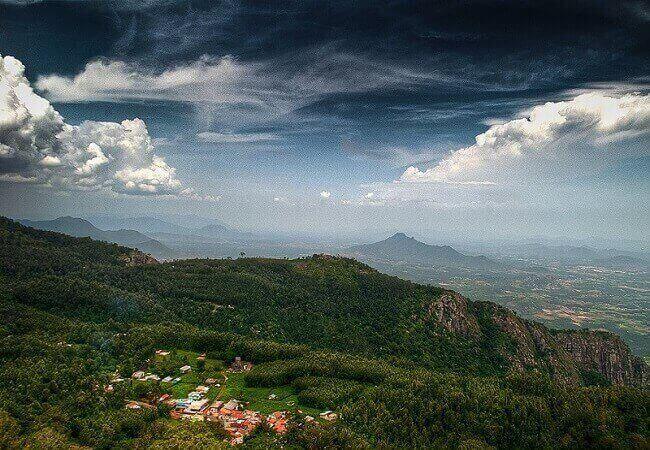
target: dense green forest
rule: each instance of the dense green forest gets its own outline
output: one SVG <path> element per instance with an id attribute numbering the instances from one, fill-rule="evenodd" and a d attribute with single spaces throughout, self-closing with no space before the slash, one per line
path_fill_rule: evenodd
<path id="1" fill-rule="evenodd" d="M 165 409 L 134 411 L 124 409 L 124 400 L 138 396 L 137 386 L 126 384 L 107 394 L 102 388 L 115 374 L 127 375 L 143 367 L 158 347 L 193 350 L 227 361 L 238 355 L 256 363 L 245 379 L 249 386 L 290 386 L 304 405 L 339 411 L 341 419 L 331 424 L 304 426 L 296 422 L 285 436 L 272 440 L 262 431 L 249 438 L 243 446 L 334 447 L 572 448 L 577 447 L 648 448 L 649 403 L 645 371 L 614 336 L 554 331 L 521 319 L 490 302 L 473 303 L 440 288 L 415 284 L 382 274 L 353 260 L 320 255 L 296 260 L 247 259 L 174 261 L 160 264 L 131 249 L 24 227 L 0 218 L 0 448 L 222 448 L 223 430 L 201 423 L 182 423 L 169 420 Z M 616 370 L 605 370 L 564 350 L 567 343 L 591 345 L 592 340 L 624 352 L 616 356 L 629 363 Z"/>

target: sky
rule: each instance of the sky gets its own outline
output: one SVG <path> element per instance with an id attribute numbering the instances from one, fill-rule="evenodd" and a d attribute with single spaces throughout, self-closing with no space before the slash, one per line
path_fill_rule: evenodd
<path id="1" fill-rule="evenodd" d="M 550 1 L 285 1 L 277 2 L 142 0 L 82 1 L 0 0 L 0 215 L 40 219 L 60 216 L 190 214 L 218 218 L 241 229 L 362 240 L 366 236 L 404 230 L 438 244 L 451 240 L 526 239 L 540 237 L 594 242 L 620 240 L 647 247 L 650 212 L 648 207 L 650 146 L 650 8 L 645 1 Z"/>

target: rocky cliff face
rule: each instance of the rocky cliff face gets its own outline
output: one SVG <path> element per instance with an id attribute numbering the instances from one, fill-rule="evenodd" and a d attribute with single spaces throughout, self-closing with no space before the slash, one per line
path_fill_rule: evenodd
<path id="1" fill-rule="evenodd" d="M 648 369 L 644 361 L 632 354 L 626 344 L 617 336 L 611 333 L 588 331 L 558 331 L 550 330 L 541 324 L 522 319 L 508 309 L 489 302 L 471 302 L 458 293 L 448 291 L 435 301 L 428 305 L 425 314 L 425 320 L 432 322 L 446 332 L 456 334 L 468 339 L 500 341 L 497 345 L 499 354 L 507 361 L 510 368 L 516 370 L 526 370 L 537 369 L 550 374 L 556 379 L 571 383 L 579 383 L 586 372 L 596 372 L 613 384 L 622 385 L 643 386 L 648 384 Z"/>
<path id="2" fill-rule="evenodd" d="M 598 331 L 576 331 L 568 330 L 555 333 L 555 337 L 570 357 L 575 361 L 579 363 L 583 370 L 598 372 L 613 384 L 624 385 L 644 386 L 648 384 L 648 367 L 642 359 L 632 354 L 628 347 L 619 336 L 608 332 Z"/>
<path id="3" fill-rule="evenodd" d="M 501 354 L 510 363 L 511 367 L 517 370 L 538 369 L 552 374 L 556 379 L 576 383 L 580 381 L 580 373 L 575 364 L 549 332 L 547 328 L 540 324 L 522 319 L 511 311 L 507 309 L 491 303 L 486 303 L 481 306 L 490 310 L 489 317 L 502 333 L 509 337 L 512 344 L 509 348 L 501 348 Z"/>
<path id="4" fill-rule="evenodd" d="M 452 333 L 459 334 L 465 337 L 476 337 L 479 333 L 479 326 L 475 317 L 469 314 L 468 309 L 468 301 L 462 296 L 455 292 L 450 291 L 445 293 L 436 301 L 429 304 L 428 309 L 425 315 L 425 321 L 434 321 L 446 331 Z"/>

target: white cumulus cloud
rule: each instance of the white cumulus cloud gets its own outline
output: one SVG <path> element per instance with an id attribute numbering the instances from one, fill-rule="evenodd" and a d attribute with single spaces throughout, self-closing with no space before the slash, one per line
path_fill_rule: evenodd
<path id="1" fill-rule="evenodd" d="M 610 94 L 598 91 L 581 94 L 568 101 L 550 102 L 535 107 L 524 117 L 491 126 L 487 131 L 476 136 L 474 145 L 453 151 L 431 168 L 423 170 L 415 166 L 408 167 L 399 178 L 404 182 L 432 182 L 456 184 L 489 184 L 510 179 L 518 172 L 542 171 L 549 175 L 552 171 L 582 170 L 588 165 L 610 160 L 618 153 L 624 152 L 621 145 L 611 145 L 632 139 L 643 139 L 650 131 L 650 96 L 641 94 Z"/>
<path id="2" fill-rule="evenodd" d="M 0 174 L 3 181 L 38 183 L 70 189 L 105 189 L 131 194 L 194 194 L 181 186 L 174 168 L 169 166 L 162 157 L 156 155 L 145 123 L 141 119 L 125 120 L 120 123 L 86 121 L 77 126 L 69 125 L 47 100 L 36 94 L 24 74 L 25 68 L 22 63 L 13 57 L 0 55 Z"/>
<path id="3" fill-rule="evenodd" d="M 49 94 L 50 98 L 56 101 L 118 100 L 142 98 L 204 102 L 240 102 L 251 99 L 243 93 L 238 93 L 231 87 L 247 74 L 247 70 L 231 57 L 212 58 L 206 56 L 189 64 L 177 66 L 158 73 L 146 70 L 122 61 L 97 60 L 88 63 L 83 70 L 73 77 L 55 75 L 41 76 L 35 84 L 36 88 Z M 210 95 L 206 97 L 206 90 L 209 86 Z"/>
<path id="4" fill-rule="evenodd" d="M 331 192 L 327 191 L 321 191 L 320 193 L 320 197 L 324 199 L 329 199 L 331 196 Z"/>

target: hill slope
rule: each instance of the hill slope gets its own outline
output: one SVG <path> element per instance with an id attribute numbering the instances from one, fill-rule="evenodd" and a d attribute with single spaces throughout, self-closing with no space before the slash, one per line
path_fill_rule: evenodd
<path id="1" fill-rule="evenodd" d="M 478 374 L 503 374 L 510 370 L 536 369 L 563 381 L 578 382 L 590 373 L 597 373 L 612 383 L 637 385 L 646 383 L 646 367 L 617 336 L 606 333 L 579 333 L 548 330 L 542 325 L 521 319 L 508 310 L 488 302 L 471 302 L 457 293 L 430 286 L 419 285 L 382 274 L 354 260 L 317 255 L 311 258 L 295 260 L 250 259 L 228 260 L 191 260 L 155 265 L 108 264 L 78 273 L 73 267 L 65 274 L 134 295 L 144 295 L 156 299 L 160 322 L 171 318 L 210 329 L 225 330 L 266 339 L 364 355 L 414 362 L 424 367 L 444 371 L 467 371 Z M 24 304 L 44 304 L 40 296 L 55 295 L 64 282 L 50 284 L 47 290 L 21 288 L 19 299 Z M 4 252 L 18 254 L 21 250 L 11 248 L 34 231 L 14 226 L 3 242 Z M 84 298 L 77 304 L 80 311 L 97 309 Z M 110 317 L 110 310 L 104 309 L 97 314 L 100 321 Z M 150 311 L 142 311 L 143 317 L 151 318 Z M 40 284 L 32 279 L 26 285 Z"/>
<path id="2" fill-rule="evenodd" d="M 439 266 L 486 268 L 495 263 L 483 256 L 468 256 L 461 253 L 449 246 L 438 246 L 426 244 L 402 233 L 397 233 L 390 237 L 379 242 L 354 246 L 347 249 L 345 254 L 364 259 L 379 259 L 393 261 L 400 261 L 429 264 Z"/>
<path id="3" fill-rule="evenodd" d="M 136 248 L 146 253 L 151 253 L 154 257 L 163 258 L 169 258 L 174 256 L 174 252 L 163 244 L 137 231 L 128 229 L 113 230 L 105 231 L 97 228 L 89 222 L 83 219 L 66 216 L 51 220 L 43 221 L 35 221 L 24 219 L 18 221 L 24 225 L 41 230 L 58 232 L 76 237 L 89 237 L 95 240 L 108 242 Z"/>
<path id="4" fill-rule="evenodd" d="M 223 448 L 224 434 L 218 423 L 171 421 L 165 408 L 134 410 L 124 408 L 132 398 L 150 402 L 165 393 L 181 396 L 176 386 L 120 379 L 139 369 L 177 377 L 182 364 L 192 364 L 183 392 L 207 376 L 194 358 L 205 351 L 211 364 L 222 365 L 239 355 L 255 364 L 247 374 L 220 373 L 226 385 L 218 394 L 223 401 L 235 396 L 246 401 L 270 400 L 271 393 L 283 392 L 298 403 L 273 400 L 280 408 L 292 410 L 287 434 L 280 436 L 260 429 L 244 442 L 250 448 L 648 448 L 648 391 L 620 384 L 645 384 L 646 366 L 633 357 L 620 339 L 608 333 L 554 331 L 522 319 L 490 302 L 471 302 L 456 293 L 387 276 L 353 260 L 320 255 L 296 260 L 251 259 L 179 261 L 161 264 L 140 252 L 121 246 L 37 230 L 0 217 L 0 448 Z M 336 423 L 306 424 L 302 407 L 340 412 Z M 173 361 L 154 357 L 156 349 L 170 349 Z"/>

